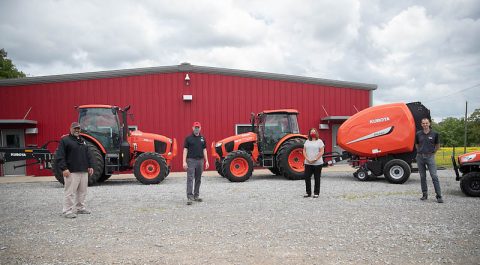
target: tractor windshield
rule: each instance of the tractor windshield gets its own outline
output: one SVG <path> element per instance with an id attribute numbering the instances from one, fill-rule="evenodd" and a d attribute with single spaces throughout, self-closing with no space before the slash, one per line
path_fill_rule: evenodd
<path id="1" fill-rule="evenodd" d="M 83 108 L 79 110 L 79 122 L 81 126 L 83 133 L 90 135 L 97 140 L 103 145 L 106 150 L 118 149 L 120 145 L 120 137 L 119 124 L 117 114 L 115 109 L 109 108 Z"/>
<path id="2" fill-rule="evenodd" d="M 297 114 L 277 113 L 275 114 L 265 114 L 261 116 L 259 122 L 260 124 L 259 129 L 259 133 L 262 143 L 262 148 L 265 153 L 272 152 L 279 140 L 288 134 L 299 133 L 297 118 Z"/>

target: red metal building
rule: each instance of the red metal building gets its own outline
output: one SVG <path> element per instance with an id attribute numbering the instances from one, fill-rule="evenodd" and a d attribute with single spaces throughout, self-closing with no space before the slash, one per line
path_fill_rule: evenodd
<path id="1" fill-rule="evenodd" d="M 320 134 L 326 145 L 326 151 L 335 150 L 336 128 L 350 116 L 363 109 L 371 106 L 373 90 L 377 89 L 377 85 L 270 73 L 199 66 L 184 63 L 176 66 L 157 67 L 23 78 L 0 80 L 0 146 L 42 145 L 46 142 L 67 133 L 69 124 L 77 119 L 77 113 L 74 107 L 86 104 L 104 104 L 122 106 L 130 105 L 134 118 L 128 122 L 142 131 L 160 134 L 177 139 L 181 151 L 183 145 L 183 140 L 191 131 L 192 121 L 202 122 L 202 131 L 209 143 L 232 135 L 249 123 L 250 113 L 273 109 L 296 109 L 300 111 L 299 120 L 300 129 L 303 134 L 311 127 L 319 128 Z M 51 175 L 49 171 L 41 170 L 35 167 L 13 169 L 12 165 L 4 165 L 3 174 Z M 173 171 L 181 171 L 181 152 L 173 161 Z"/>

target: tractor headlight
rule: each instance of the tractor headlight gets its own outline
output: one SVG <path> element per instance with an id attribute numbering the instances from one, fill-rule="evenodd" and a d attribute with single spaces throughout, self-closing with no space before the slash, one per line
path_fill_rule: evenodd
<path id="1" fill-rule="evenodd" d="M 461 158 L 461 162 L 467 162 L 472 160 L 476 158 L 476 154 L 472 154 Z"/>
<path id="2" fill-rule="evenodd" d="M 219 142 L 215 144 L 215 147 L 219 147 L 223 144 L 220 142 Z"/>

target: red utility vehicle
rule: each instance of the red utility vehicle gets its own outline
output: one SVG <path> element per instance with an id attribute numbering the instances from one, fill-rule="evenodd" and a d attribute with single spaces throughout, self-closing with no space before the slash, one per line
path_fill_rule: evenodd
<path id="1" fill-rule="evenodd" d="M 453 165 L 456 175 L 456 180 L 460 182 L 460 186 L 463 193 L 469 196 L 476 197 L 480 197 L 480 151 L 474 151 L 459 156 L 457 161 L 453 155 L 452 160 Z M 460 176 L 459 170 L 463 174 Z"/>

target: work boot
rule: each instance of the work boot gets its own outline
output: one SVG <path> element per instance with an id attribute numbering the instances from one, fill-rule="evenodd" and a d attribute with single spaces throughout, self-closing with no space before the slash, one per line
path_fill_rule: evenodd
<path id="1" fill-rule="evenodd" d="M 424 201 L 422 200 L 427 200 L 428 196 L 427 194 L 423 194 L 423 196 L 419 199 L 421 200 Z"/>
<path id="2" fill-rule="evenodd" d="M 437 196 L 437 202 L 440 203 L 444 203 L 444 201 L 442 197 L 441 196 Z"/>
<path id="3" fill-rule="evenodd" d="M 192 199 L 188 199 L 187 201 L 187 205 L 192 205 Z"/>
<path id="4" fill-rule="evenodd" d="M 83 210 L 79 210 L 78 209 L 77 214 L 91 214 L 91 212 L 90 211 L 86 209 L 81 209 Z"/>
<path id="5" fill-rule="evenodd" d="M 202 202 L 204 200 L 202 198 L 196 197 L 195 196 L 194 201 L 198 202 Z"/>

